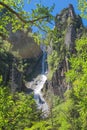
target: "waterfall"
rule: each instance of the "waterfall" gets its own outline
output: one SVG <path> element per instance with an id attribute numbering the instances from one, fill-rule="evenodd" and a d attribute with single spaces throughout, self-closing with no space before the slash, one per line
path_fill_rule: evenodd
<path id="1" fill-rule="evenodd" d="M 45 48 L 43 45 L 42 52 L 43 50 L 42 64 L 42 71 L 40 75 L 39 76 L 39 80 L 37 76 L 37 82 L 36 86 L 34 90 L 34 98 L 36 101 L 37 105 L 39 109 L 42 109 L 42 112 L 47 113 L 48 113 L 48 106 L 45 100 L 41 91 L 41 90 L 43 87 L 47 79 L 46 75 L 47 71 L 47 65 L 46 61 L 47 55 L 45 49 Z"/>
<path id="2" fill-rule="evenodd" d="M 42 63 L 42 69 L 41 74 L 38 75 L 34 80 L 35 81 L 31 81 L 29 84 L 29 87 L 33 89 L 34 94 L 34 98 L 36 102 L 38 109 L 41 109 L 44 114 L 44 116 L 48 116 L 47 115 L 49 111 L 48 105 L 47 104 L 45 100 L 41 91 L 47 79 L 46 75 L 47 71 L 47 65 L 46 60 L 47 56 L 45 46 L 41 46 L 43 47 L 41 48 L 43 52 Z"/>
<path id="3" fill-rule="evenodd" d="M 46 60 L 45 62 L 46 58 L 46 52 L 43 52 L 42 65 L 42 74 L 45 74 L 45 64 Z"/>

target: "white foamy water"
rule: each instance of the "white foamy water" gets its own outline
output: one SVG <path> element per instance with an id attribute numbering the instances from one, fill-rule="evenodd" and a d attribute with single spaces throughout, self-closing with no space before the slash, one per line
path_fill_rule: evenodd
<path id="1" fill-rule="evenodd" d="M 42 89 L 45 82 L 46 82 L 47 78 L 45 75 L 40 75 L 40 78 L 36 86 L 35 85 L 34 94 L 34 98 L 36 101 L 37 105 L 39 109 L 42 109 L 42 112 L 46 113 L 44 114 L 48 113 L 48 109 L 49 111 L 48 106 L 45 100 L 41 91 L 41 89 Z"/>
<path id="2" fill-rule="evenodd" d="M 42 113 L 43 111 L 45 116 L 48 114 L 49 110 L 47 102 L 45 100 L 41 91 L 44 86 L 45 83 L 47 79 L 46 75 L 47 71 L 47 66 L 46 57 L 47 55 L 45 49 L 46 51 L 45 46 L 42 46 L 43 55 L 42 60 L 42 69 L 41 76 L 40 74 L 38 79 L 38 77 L 35 79 L 36 83 L 34 84 L 36 84 L 34 88 L 34 98 L 36 102 L 39 109 L 42 109 Z"/>
<path id="3" fill-rule="evenodd" d="M 43 96 L 43 94 L 41 90 L 42 90 L 47 79 L 46 75 L 47 73 L 47 67 L 46 58 L 47 54 L 46 53 L 44 45 L 42 48 L 43 53 L 42 62 L 42 69 L 41 74 L 37 76 L 34 80 L 29 83 L 29 87 L 33 89 L 34 93 L 34 98 L 37 104 L 38 109 L 41 109 L 44 114 L 44 116 L 47 116 L 49 112 L 49 110 L 48 105 Z"/>

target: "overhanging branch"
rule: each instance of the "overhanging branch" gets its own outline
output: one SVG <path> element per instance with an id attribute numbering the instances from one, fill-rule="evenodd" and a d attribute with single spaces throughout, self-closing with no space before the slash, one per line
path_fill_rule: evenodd
<path id="1" fill-rule="evenodd" d="M 36 26 L 41 30 L 46 33 L 48 32 L 39 25 L 35 23 Z"/>
<path id="2" fill-rule="evenodd" d="M 24 18 L 19 15 L 21 14 L 19 14 L 7 5 L 5 3 L 1 2 L 0 1 L 0 5 L 1 5 L 11 12 L 12 13 L 19 19 L 24 23 L 29 23 L 33 24 L 34 22 L 50 17 L 48 15 L 37 18 L 36 18 L 32 20 L 24 20 Z"/>

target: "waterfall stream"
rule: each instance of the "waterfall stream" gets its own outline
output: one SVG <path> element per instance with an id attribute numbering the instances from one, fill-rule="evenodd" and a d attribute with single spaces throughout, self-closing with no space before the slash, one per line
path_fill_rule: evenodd
<path id="1" fill-rule="evenodd" d="M 47 79 L 46 75 L 47 71 L 47 66 L 46 59 L 47 53 L 46 55 L 45 47 L 42 48 L 43 53 L 42 62 L 42 69 L 41 74 L 37 76 L 34 80 L 35 81 L 31 81 L 29 86 L 31 87 L 29 88 L 32 88 L 34 92 L 34 98 L 37 104 L 38 109 L 41 109 L 44 114 L 44 116 L 48 116 L 47 115 L 49 111 L 48 105 L 47 104 L 45 100 L 41 91 Z"/>
<path id="2" fill-rule="evenodd" d="M 48 106 L 45 100 L 41 91 L 42 87 L 43 88 L 45 81 L 46 83 L 47 77 L 46 78 L 47 69 L 46 56 L 47 55 L 45 50 L 45 46 L 43 47 L 42 48 L 43 53 L 42 62 L 42 71 L 40 76 L 39 74 L 39 81 L 37 76 L 37 82 L 36 86 L 34 90 L 34 99 L 35 99 L 39 109 L 42 109 L 42 112 L 47 113 L 48 113 Z"/>

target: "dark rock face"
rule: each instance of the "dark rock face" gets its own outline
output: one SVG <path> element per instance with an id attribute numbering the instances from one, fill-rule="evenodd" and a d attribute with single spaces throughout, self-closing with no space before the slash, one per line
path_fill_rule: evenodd
<path id="1" fill-rule="evenodd" d="M 40 74 L 42 69 L 42 56 L 40 56 L 40 58 L 39 56 L 37 60 L 36 58 L 30 59 L 26 59 L 26 63 L 30 62 L 29 63 L 29 66 L 26 67 L 24 71 L 25 79 L 26 81 L 30 81 L 34 78 L 36 78 L 36 76 Z"/>
<path id="2" fill-rule="evenodd" d="M 14 56 L 13 60 L 12 65 L 10 69 L 10 80 L 9 78 L 10 82 L 11 90 L 13 92 L 17 91 L 21 92 L 19 91 L 23 91 L 27 92 L 28 90 L 28 93 L 32 91 L 33 90 L 29 89 L 26 88 L 24 80 L 26 81 L 30 81 L 34 78 L 39 74 L 40 74 L 41 68 L 41 63 L 42 57 L 43 56 L 39 57 L 39 59 L 34 58 L 32 59 L 26 59 L 28 58 L 24 59 L 21 59 L 22 64 L 21 64 L 23 67 L 26 63 L 28 65 L 25 67 L 24 68 L 23 70 L 19 69 L 20 68 L 20 62 L 18 58 L 17 60 Z"/>
<path id="3" fill-rule="evenodd" d="M 42 53 L 42 52 L 39 45 L 36 43 L 35 42 L 33 37 L 32 36 L 32 31 L 30 29 L 27 31 L 25 31 L 19 30 L 14 33 L 12 33 L 11 29 L 9 29 L 10 28 L 12 27 L 9 27 L 11 25 L 8 25 L 8 30 L 10 31 L 10 34 L 9 41 L 12 43 L 13 47 L 12 49 L 14 49 L 12 50 L 18 52 L 21 57 L 24 58 L 34 58 L 38 59 L 38 58 Z"/>
<path id="4" fill-rule="evenodd" d="M 8 30 L 10 35 L 9 36 L 9 40 L 12 45 L 12 50 L 16 55 L 21 56 L 22 63 L 23 61 L 24 63 L 24 60 L 27 65 L 28 66 L 24 68 L 26 69 L 22 70 L 25 72 L 21 72 L 17 69 L 18 65 L 18 64 L 15 60 L 14 64 L 17 64 L 17 67 L 16 68 L 12 68 L 12 66 L 10 69 L 11 73 L 10 71 L 11 84 L 10 82 L 11 89 L 13 92 L 18 91 L 26 91 L 26 88 L 23 81 L 23 80 L 25 76 L 25 80 L 27 79 L 26 77 L 31 77 L 32 79 L 32 72 L 33 74 L 35 70 L 35 66 L 39 65 L 38 64 L 38 60 L 39 61 L 42 55 L 42 51 L 40 47 L 37 43 L 36 44 L 32 35 L 32 31 L 29 27 L 29 29 L 25 31 L 23 30 L 19 30 L 14 33 L 13 33 L 11 28 L 11 24 L 8 24 L 7 26 L 7 30 Z"/>
<path id="5" fill-rule="evenodd" d="M 68 68 L 67 67 L 67 61 L 65 60 L 61 62 L 58 68 L 53 75 L 51 80 L 49 81 L 47 80 L 44 87 L 45 89 L 44 88 L 45 92 L 49 89 L 51 89 L 52 92 L 57 95 L 61 97 L 63 97 L 64 92 L 71 87 L 68 85 L 70 84 L 66 83 L 65 75 L 65 71 L 66 73 Z"/>
<path id="6" fill-rule="evenodd" d="M 70 25 L 67 27 L 67 31 L 65 37 L 65 44 L 67 49 L 72 53 L 74 50 L 74 46 L 75 48 L 74 42 L 76 38 L 76 31 L 74 25 Z"/>
<path id="7" fill-rule="evenodd" d="M 73 18 L 71 19 L 75 19 L 76 17 L 76 15 L 72 4 L 69 4 L 69 16 Z"/>
<path id="8" fill-rule="evenodd" d="M 24 85 L 25 86 L 23 82 L 23 74 L 17 70 L 17 69 L 12 67 L 12 70 L 10 71 L 12 71 L 10 76 L 10 80 L 11 92 L 15 93 L 13 92 L 17 91 L 21 92 L 19 91 L 24 91 L 24 87 L 25 89 Z"/>
<path id="9" fill-rule="evenodd" d="M 68 55 L 71 55 L 76 52 L 75 49 L 75 40 L 77 37 L 81 37 L 82 33 L 83 24 L 80 16 L 76 15 L 74 9 L 72 5 L 70 4 L 68 8 L 64 9 L 61 13 L 56 16 L 55 24 L 55 28 L 60 32 L 60 36 L 58 38 L 62 37 L 62 33 L 61 32 L 65 31 L 65 33 L 63 37 L 64 37 L 64 39 L 63 43 L 60 44 L 63 44 L 65 47 L 65 51 L 63 59 L 61 59 L 57 69 L 54 73 L 51 80 L 49 82 L 48 79 L 46 83 L 45 84 L 45 88 L 44 86 L 45 93 L 49 89 L 53 92 L 55 93 L 53 94 L 60 95 L 58 96 L 63 97 L 63 95 L 66 90 L 71 88 L 70 84 L 66 82 L 66 79 L 65 74 L 70 68 L 69 58 L 70 56 Z M 61 53 L 60 54 L 61 56 Z M 49 69 L 49 66 L 48 67 Z"/>

